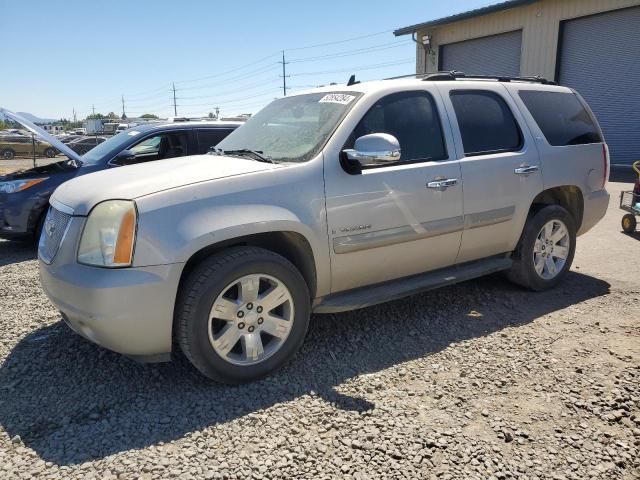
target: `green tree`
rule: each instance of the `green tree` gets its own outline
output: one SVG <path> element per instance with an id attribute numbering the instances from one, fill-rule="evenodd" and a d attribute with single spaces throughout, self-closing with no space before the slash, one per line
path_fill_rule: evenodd
<path id="1" fill-rule="evenodd" d="M 4 130 L 8 128 L 5 122 L 1 120 L 0 121 L 0 130 Z"/>
<path id="2" fill-rule="evenodd" d="M 95 119 L 103 119 L 108 118 L 103 115 L 104 114 L 96 113 L 94 114 L 88 115 L 87 118 L 88 120 Z"/>
<path id="3" fill-rule="evenodd" d="M 119 118 L 120 117 L 113 112 L 109 112 L 106 118 L 111 119 L 118 120 Z"/>
<path id="4" fill-rule="evenodd" d="M 147 113 L 140 116 L 140 118 L 149 119 L 159 119 L 158 115 L 150 114 Z"/>

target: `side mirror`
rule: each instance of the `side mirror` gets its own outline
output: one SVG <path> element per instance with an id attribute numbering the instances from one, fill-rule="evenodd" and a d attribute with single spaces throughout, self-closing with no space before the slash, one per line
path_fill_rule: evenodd
<path id="1" fill-rule="evenodd" d="M 132 151 L 127 149 L 118 153 L 113 159 L 111 163 L 115 165 L 127 165 L 135 162 L 136 158 L 136 154 Z"/>
<path id="2" fill-rule="evenodd" d="M 375 133 L 359 137 L 355 142 L 354 149 L 346 149 L 342 152 L 344 160 L 353 167 L 360 167 L 381 166 L 387 164 L 391 164 L 399 161 L 401 157 L 401 149 L 398 140 L 392 135 L 384 133 Z"/>

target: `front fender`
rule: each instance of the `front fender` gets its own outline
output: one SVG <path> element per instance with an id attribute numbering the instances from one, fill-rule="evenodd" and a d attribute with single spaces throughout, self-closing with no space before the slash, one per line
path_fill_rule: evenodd
<path id="1" fill-rule="evenodd" d="M 326 238 L 326 222 L 311 222 L 290 210 L 279 206 L 251 204 L 218 206 L 206 208 L 195 208 L 192 203 L 187 210 L 177 205 L 172 211 L 160 210 L 145 213 L 140 215 L 134 260 L 135 267 L 176 263 L 185 263 L 197 252 L 207 247 L 236 238 L 271 232 L 294 232 L 304 237 L 309 244 L 313 253 L 317 279 L 317 293 L 328 292 L 330 279 L 329 256 Z"/>

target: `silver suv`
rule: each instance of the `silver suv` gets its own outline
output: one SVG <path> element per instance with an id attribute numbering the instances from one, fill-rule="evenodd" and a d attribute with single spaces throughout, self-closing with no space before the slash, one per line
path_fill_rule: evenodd
<path id="1" fill-rule="evenodd" d="M 591 110 L 575 91 L 538 79 L 477 78 L 440 74 L 417 78 L 387 80 L 321 88 L 274 101 L 219 144 L 215 156 L 191 156 L 86 175 L 63 184 L 53 193 L 39 248 L 41 283 L 72 329 L 103 347 L 146 361 L 167 361 L 176 345 L 204 375 L 223 382 L 236 383 L 257 379 L 282 365 L 302 345 L 311 314 L 357 309 L 498 271 L 528 289 L 541 290 L 556 285 L 571 267 L 577 237 L 601 220 L 607 208 L 608 150 Z"/>

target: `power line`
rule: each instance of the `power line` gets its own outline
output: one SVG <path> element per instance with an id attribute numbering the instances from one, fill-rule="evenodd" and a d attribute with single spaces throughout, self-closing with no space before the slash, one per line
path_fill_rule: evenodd
<path id="1" fill-rule="evenodd" d="M 345 69 L 322 71 L 310 72 L 306 72 L 294 74 L 291 74 L 292 77 L 318 75 L 327 74 L 348 72 L 352 72 L 360 70 L 366 70 L 378 68 L 382 68 L 392 66 L 400 65 L 409 63 L 413 63 L 416 61 L 414 59 L 405 61 L 385 63 L 352 67 Z"/>
<path id="2" fill-rule="evenodd" d="M 233 82 L 233 83 L 237 83 L 234 80 L 245 79 L 250 75 L 252 75 L 254 79 L 256 75 L 274 71 L 278 68 L 276 64 L 265 66 L 260 68 L 243 74 L 239 76 L 231 77 L 225 79 L 221 82 L 218 82 L 213 84 L 209 83 L 209 84 L 195 86 L 182 88 L 177 88 L 176 91 L 198 90 L 215 87 Z"/>
<path id="3" fill-rule="evenodd" d="M 245 96 L 241 97 L 238 97 L 224 101 L 219 101 L 203 103 L 181 103 L 177 106 L 203 106 L 210 105 L 213 103 L 224 105 L 235 102 L 240 101 L 256 98 L 268 95 L 273 95 L 273 88 L 268 90 L 260 93 L 249 97 Z"/>
<path id="4" fill-rule="evenodd" d="M 262 81 L 254 83 L 238 89 L 230 90 L 219 92 L 213 95 L 200 95 L 179 97 L 179 99 L 191 99 L 214 98 L 219 98 L 224 95 L 242 92 L 254 89 L 258 87 L 263 87 L 277 81 L 279 84 L 280 80 L 274 79 L 268 82 Z"/>
<path id="5" fill-rule="evenodd" d="M 290 63 L 296 63 L 312 61 L 316 61 L 357 55 L 391 49 L 411 44 L 412 42 L 403 41 L 399 41 L 390 42 L 374 46 L 357 49 L 338 53 L 302 58 L 290 60 Z"/>
<path id="6" fill-rule="evenodd" d="M 344 43 L 372 37 L 390 33 L 394 31 L 393 28 L 392 30 L 388 30 L 371 34 L 361 36 L 353 37 L 342 40 L 335 41 L 306 46 L 292 48 L 286 49 L 289 51 L 296 51 L 316 48 Z"/>
<path id="7" fill-rule="evenodd" d="M 236 72 L 243 69 L 263 62 L 268 59 L 273 58 L 280 53 L 273 53 L 253 62 L 244 65 L 227 71 L 194 79 L 186 80 L 181 80 L 177 83 L 191 83 L 227 75 L 227 74 Z"/>

